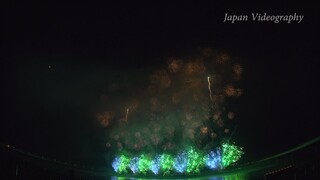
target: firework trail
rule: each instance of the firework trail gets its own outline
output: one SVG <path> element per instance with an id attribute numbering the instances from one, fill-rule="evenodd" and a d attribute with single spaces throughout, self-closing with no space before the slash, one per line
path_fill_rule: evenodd
<path id="1" fill-rule="evenodd" d="M 125 122 L 129 121 L 128 120 L 129 108 L 127 108 L 126 111 Z"/>
<path id="2" fill-rule="evenodd" d="M 212 102 L 212 93 L 211 89 L 210 76 L 208 76 L 208 87 L 210 94 L 210 98 Z"/>

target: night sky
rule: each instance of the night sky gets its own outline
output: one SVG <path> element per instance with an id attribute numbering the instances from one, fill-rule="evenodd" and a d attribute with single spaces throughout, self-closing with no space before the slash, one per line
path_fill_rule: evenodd
<path id="1" fill-rule="evenodd" d="M 194 4 L 180 3 L 145 4 L 132 2 L 127 4 L 119 3 L 90 4 L 80 3 L 9 3 L 1 5 L 1 111 L 0 138 L 1 142 L 11 144 L 20 149 L 55 159 L 102 166 L 106 160 L 106 129 L 99 124 L 96 117 L 96 112 L 101 110 L 100 102 L 102 97 L 115 83 L 123 89 L 138 91 L 139 87 L 143 87 L 154 70 L 167 67 L 167 60 L 172 57 L 188 58 L 198 53 L 202 48 L 211 48 L 218 52 L 226 52 L 243 66 L 243 76 L 240 85 L 244 93 L 237 101 L 236 111 L 238 112 L 237 129 L 233 140 L 244 148 L 245 154 L 244 160 L 255 160 L 284 151 L 319 136 L 319 86 L 319 12 L 316 5 L 307 3 L 299 4 L 273 3 L 265 4 L 241 3 L 198 3 Z M 297 13 L 305 16 L 301 24 L 295 23 L 249 22 L 223 23 L 224 13 L 237 14 L 248 14 L 256 12 L 274 14 L 290 14 Z M 118 97 L 126 98 L 127 93 L 119 91 Z"/>

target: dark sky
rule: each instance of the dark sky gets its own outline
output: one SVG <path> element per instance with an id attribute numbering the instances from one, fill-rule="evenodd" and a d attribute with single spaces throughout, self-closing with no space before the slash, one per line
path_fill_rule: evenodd
<path id="1" fill-rule="evenodd" d="M 1 121 L 0 140 L 25 150 L 62 160 L 93 163 L 104 159 L 104 130 L 95 122 L 94 111 L 98 100 L 107 83 L 116 79 L 128 80 L 142 71 L 147 73 L 150 69 L 164 66 L 167 59 L 173 56 L 186 56 L 200 48 L 207 47 L 226 52 L 238 58 L 244 67 L 244 76 L 242 84 L 245 94 L 239 101 L 241 116 L 235 139 L 245 150 L 252 160 L 286 150 L 320 135 L 317 124 L 319 120 L 319 65 L 319 12 L 316 5 L 307 3 L 299 4 L 278 3 L 274 4 L 232 3 L 198 3 L 194 4 L 178 3 L 158 4 L 153 2 L 148 4 L 131 2 L 127 4 L 119 3 L 90 4 L 80 3 L 10 3 L 1 5 Z M 274 14 L 290 14 L 297 13 L 305 16 L 301 24 L 293 23 L 252 22 L 222 23 L 225 12 L 237 14 L 248 14 L 256 12 Z"/>

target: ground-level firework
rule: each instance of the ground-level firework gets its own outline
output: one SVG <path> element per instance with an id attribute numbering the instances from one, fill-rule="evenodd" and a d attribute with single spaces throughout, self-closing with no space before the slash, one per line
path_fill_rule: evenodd
<path id="1" fill-rule="evenodd" d="M 118 156 L 113 160 L 112 165 L 113 169 L 118 173 L 148 174 L 152 173 L 155 175 L 161 174 L 165 175 L 171 173 L 180 173 L 189 174 L 200 173 L 200 171 L 204 169 L 217 170 L 223 169 L 234 164 L 239 160 L 243 153 L 242 148 L 228 143 L 223 143 L 222 146 L 215 149 L 209 152 L 203 152 L 194 147 L 190 147 L 180 153 L 175 155 L 164 153 L 153 156 L 145 154 L 142 154 L 138 156 L 128 155 L 122 154 Z"/>

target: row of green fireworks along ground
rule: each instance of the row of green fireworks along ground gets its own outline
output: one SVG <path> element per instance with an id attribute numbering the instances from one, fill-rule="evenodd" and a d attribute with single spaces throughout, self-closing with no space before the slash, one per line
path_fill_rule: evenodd
<path id="1" fill-rule="evenodd" d="M 219 170 L 235 164 L 241 157 L 244 153 L 243 148 L 229 143 L 223 143 L 221 146 L 209 152 L 205 153 L 194 147 L 190 147 L 183 151 L 175 155 L 167 153 L 160 154 L 153 156 L 143 154 L 136 156 L 129 155 L 124 153 L 116 156 L 112 163 L 112 166 L 115 172 L 122 174 L 132 173 L 137 174 L 149 174 L 153 173 L 154 175 L 176 173 L 189 174 L 200 173 L 200 171 L 205 169 L 214 170 Z"/>

